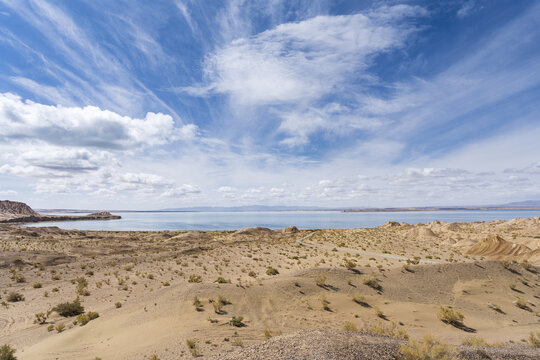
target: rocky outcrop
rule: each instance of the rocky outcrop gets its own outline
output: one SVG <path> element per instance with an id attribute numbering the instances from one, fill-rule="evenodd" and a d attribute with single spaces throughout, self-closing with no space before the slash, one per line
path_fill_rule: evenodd
<path id="1" fill-rule="evenodd" d="M 24 203 L 6 200 L 2 200 L 4 201 L 0 201 L 0 214 L 12 215 L 27 216 L 39 216 L 31 207 Z"/>

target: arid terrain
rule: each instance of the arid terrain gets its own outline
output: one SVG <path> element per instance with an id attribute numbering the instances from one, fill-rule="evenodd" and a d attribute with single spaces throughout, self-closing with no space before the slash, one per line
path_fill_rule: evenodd
<path id="1" fill-rule="evenodd" d="M 410 359 L 405 348 L 410 340 L 410 352 L 421 346 L 413 342 L 430 333 L 458 358 L 477 359 L 539 359 L 540 329 L 540 218 L 480 223 L 434 223 L 411 225 L 390 222 L 378 228 L 339 230 L 299 230 L 293 227 L 274 231 L 260 227 L 235 231 L 210 231 L 111 232 L 62 230 L 56 227 L 26 228 L 10 224 L 0 225 L 0 345 L 7 344 L 16 349 L 17 359 L 187 359 L 192 357 L 238 359 Z"/>

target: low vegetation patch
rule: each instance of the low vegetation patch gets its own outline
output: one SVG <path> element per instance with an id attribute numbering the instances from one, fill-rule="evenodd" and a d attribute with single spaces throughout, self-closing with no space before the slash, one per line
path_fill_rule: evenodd
<path id="1" fill-rule="evenodd" d="M 16 292 L 10 292 L 7 297 L 7 301 L 10 302 L 17 302 L 24 301 L 25 298 L 23 294 Z"/>
<path id="2" fill-rule="evenodd" d="M 72 302 L 67 302 L 58 304 L 58 305 L 53 308 L 53 311 L 55 311 L 60 315 L 64 317 L 76 316 L 82 314 L 84 311 L 84 307 L 79 303 L 81 302 L 77 299 Z"/>
<path id="3" fill-rule="evenodd" d="M 241 316 L 233 316 L 231 320 L 229 322 L 230 325 L 236 327 L 243 327 L 247 325 L 243 322 L 244 318 Z"/>
<path id="4" fill-rule="evenodd" d="M 198 312 L 205 310 L 203 308 L 203 306 L 204 306 L 197 296 L 195 296 L 193 300 L 193 305 Z"/>
<path id="5" fill-rule="evenodd" d="M 270 339 L 272 337 L 277 336 L 282 334 L 282 331 L 280 330 L 273 330 L 265 329 L 264 332 L 264 336 L 266 340 Z"/>
<path id="6" fill-rule="evenodd" d="M 402 360 L 451 360 L 454 356 L 454 352 L 451 347 L 435 338 L 431 334 L 426 334 L 422 340 L 410 339 L 408 344 L 404 344 L 399 348 L 399 352 L 402 356 Z"/>
<path id="7" fill-rule="evenodd" d="M 374 273 L 373 272 L 370 276 L 365 279 L 364 279 L 363 283 L 368 286 L 374 289 L 375 290 L 380 291 L 382 288 L 381 284 L 379 282 Z"/>
<path id="8" fill-rule="evenodd" d="M 380 320 L 375 323 L 371 324 L 364 328 L 364 331 L 371 334 L 378 335 L 387 336 L 399 339 L 407 339 L 410 337 L 405 330 L 398 328 L 398 325 L 393 321 L 388 324 L 383 323 Z"/>
<path id="9" fill-rule="evenodd" d="M 86 314 L 82 314 L 78 315 L 74 323 L 75 324 L 80 324 L 78 325 L 83 326 L 85 325 L 92 320 L 93 320 L 99 317 L 99 314 L 96 312 L 87 312 Z"/>
<path id="10" fill-rule="evenodd" d="M 52 310 L 48 310 L 50 311 L 44 312 L 36 313 L 34 323 L 39 324 L 44 324 L 46 323 L 48 318 L 52 312 Z"/>
<path id="11" fill-rule="evenodd" d="M 464 318 L 464 315 L 457 311 L 447 306 L 440 306 L 437 316 L 442 322 L 458 327 L 462 327 L 464 326 L 463 322 Z"/>
<path id="12" fill-rule="evenodd" d="M 6 344 L 0 347 L 0 360 L 17 360 L 16 356 L 14 355 L 16 351 L 16 349 L 15 349 L 10 346 Z"/>
<path id="13" fill-rule="evenodd" d="M 369 305 L 362 294 L 358 293 L 354 293 L 352 296 L 352 300 L 356 303 L 360 305 L 365 307 L 369 307 Z"/>
<path id="14" fill-rule="evenodd" d="M 526 301 L 520 298 L 517 298 L 514 303 L 518 308 L 525 310 L 530 311 L 530 309 Z"/>
<path id="15" fill-rule="evenodd" d="M 535 333 L 531 331 L 529 335 L 528 342 L 531 347 L 540 348 L 540 331 L 536 332 L 536 335 Z"/>
<path id="16" fill-rule="evenodd" d="M 347 321 L 346 321 L 343 328 L 344 330 L 350 332 L 354 332 L 358 331 L 358 329 L 354 323 Z"/>

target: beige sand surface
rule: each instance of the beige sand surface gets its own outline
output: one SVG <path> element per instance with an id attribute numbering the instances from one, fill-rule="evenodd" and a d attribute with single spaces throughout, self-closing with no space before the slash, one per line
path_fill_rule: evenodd
<path id="1" fill-rule="evenodd" d="M 237 356 L 251 356 L 249 347 L 264 342 L 269 335 L 284 334 L 272 340 L 278 343 L 280 338 L 304 341 L 306 330 L 337 332 L 336 339 L 350 339 L 343 332 L 344 326 L 373 332 L 386 327 L 386 334 L 403 330 L 414 339 L 430 333 L 451 344 L 458 345 L 471 336 L 482 338 L 489 343 L 498 343 L 513 354 L 533 351 L 533 359 L 540 351 L 525 347 L 530 331 L 540 331 L 540 257 L 540 218 L 480 223 L 434 223 L 413 225 L 390 223 L 375 229 L 321 230 L 299 231 L 293 228 L 277 231 L 260 228 L 231 231 L 201 232 L 189 231 L 132 232 L 69 231 L 56 228 L 23 228 L 13 225 L 0 226 L 0 345 L 7 343 L 16 348 L 18 359 L 150 359 L 154 354 L 160 359 L 192 358 L 192 351 L 207 357 Z M 98 312 L 100 317 L 83 325 L 73 323 L 76 317 L 65 318 L 53 312 L 44 324 L 34 324 L 35 314 L 49 310 L 61 302 L 72 301 L 78 296 L 86 311 Z M 441 305 L 450 306 L 464 315 L 463 326 L 453 326 L 438 320 L 437 313 Z M 390 346 L 388 351 L 396 351 L 395 340 L 376 336 L 368 338 Z M 217 314 L 213 305 L 220 295 L 229 301 Z M 242 316 L 245 326 L 236 327 L 229 324 L 233 316 Z M 24 301 L 8 302 L 11 292 L 23 294 Z M 47 328 L 61 323 L 67 325 L 61 333 Z M 186 339 L 195 340 L 195 350 L 188 348 Z M 193 304 L 195 296 L 202 303 L 199 312 Z M 514 304 L 518 297 L 525 304 L 522 309 Z M 353 261 L 354 268 L 345 268 L 346 260 Z M 382 286 L 377 291 L 370 279 Z M 190 278 L 200 277 L 200 282 L 189 282 Z M 221 276 L 227 283 L 215 282 Z M 274 276 L 269 268 L 278 271 Z"/>

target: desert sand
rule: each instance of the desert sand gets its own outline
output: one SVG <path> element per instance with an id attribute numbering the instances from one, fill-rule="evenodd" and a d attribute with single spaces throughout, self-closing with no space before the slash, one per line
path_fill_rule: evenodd
<path id="1" fill-rule="evenodd" d="M 313 230 L 252 228 L 236 231 L 200 231 L 118 232 L 62 230 L 56 227 L 26 228 L 11 224 L 0 225 L 0 345 L 8 344 L 17 350 L 18 359 L 185 359 L 192 357 L 238 359 L 398 359 L 402 345 L 431 333 L 459 358 L 474 359 L 538 359 L 540 350 L 531 346 L 530 334 L 540 332 L 540 218 L 493 222 L 405 224 L 389 223 L 374 229 Z M 94 312 L 100 316 L 62 316 L 56 311 L 47 312 L 64 302 L 74 302 L 77 298 L 85 313 Z M 438 315 L 441 305 L 464 316 L 458 321 L 442 321 Z M 41 325 L 36 316 L 42 312 Z"/>

